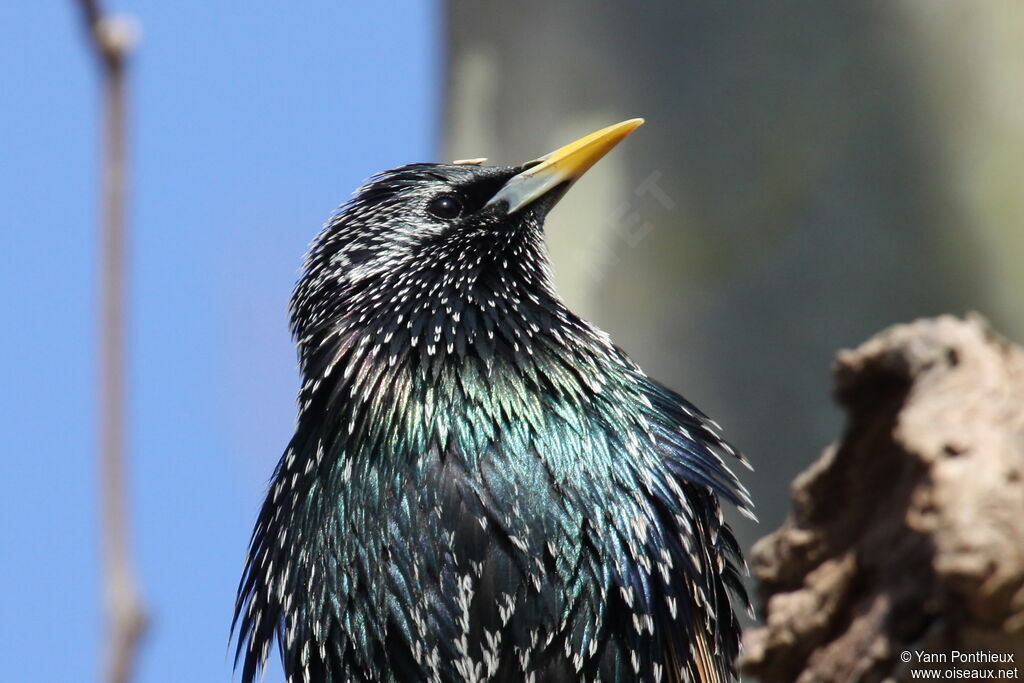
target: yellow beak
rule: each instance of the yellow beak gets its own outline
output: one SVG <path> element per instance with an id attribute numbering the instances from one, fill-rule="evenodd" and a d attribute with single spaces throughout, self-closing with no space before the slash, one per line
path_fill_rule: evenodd
<path id="1" fill-rule="evenodd" d="M 512 213 L 528 205 L 562 184 L 566 189 L 579 178 L 614 147 L 644 122 L 642 118 L 634 118 L 599 130 L 525 165 L 526 169 L 510 179 L 488 202 L 487 206 L 507 201 L 507 212 Z"/>

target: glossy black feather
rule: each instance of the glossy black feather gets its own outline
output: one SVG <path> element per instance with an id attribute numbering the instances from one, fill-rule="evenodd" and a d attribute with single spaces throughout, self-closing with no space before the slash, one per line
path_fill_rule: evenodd
<path id="1" fill-rule="evenodd" d="M 313 245 L 291 307 L 303 378 L 297 429 L 275 473 L 255 528 L 238 595 L 234 626 L 243 683 L 255 680 L 276 641 L 290 681 L 541 681 L 732 680 L 740 633 L 729 595 L 746 599 L 738 576 L 742 562 L 734 535 L 721 519 L 720 498 L 749 511 L 751 501 L 724 461 L 736 455 L 712 422 L 681 396 L 648 378 L 601 332 L 570 312 L 553 292 L 541 228 L 552 197 L 510 216 L 484 204 L 519 169 L 417 164 L 379 175 L 327 225 Z M 443 193 L 457 198 L 464 212 L 452 220 L 430 215 L 430 201 Z"/>

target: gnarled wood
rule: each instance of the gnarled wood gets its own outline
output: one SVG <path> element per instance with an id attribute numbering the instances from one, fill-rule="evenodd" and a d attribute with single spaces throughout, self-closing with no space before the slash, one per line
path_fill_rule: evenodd
<path id="1" fill-rule="evenodd" d="M 1018 667 L 1024 659 L 1024 351 L 993 334 L 977 316 L 962 320 L 945 316 L 889 328 L 855 350 L 840 352 L 835 368 L 836 398 L 849 415 L 845 435 L 793 482 L 793 510 L 781 528 L 754 545 L 753 570 L 760 583 L 765 625 L 747 634 L 743 671 L 764 681 L 910 681 L 910 668 L 921 668 L 916 652 L 987 651 L 1014 654 Z M 901 662 L 902 652 L 911 652 L 911 663 Z"/>

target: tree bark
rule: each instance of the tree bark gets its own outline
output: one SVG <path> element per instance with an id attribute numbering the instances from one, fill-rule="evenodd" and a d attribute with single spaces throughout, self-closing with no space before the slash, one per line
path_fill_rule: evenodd
<path id="1" fill-rule="evenodd" d="M 792 486 L 792 511 L 781 528 L 754 545 L 753 572 L 759 582 L 765 625 L 746 634 L 743 671 L 764 681 L 911 681 L 912 669 L 1002 669 L 1020 667 L 1024 656 L 1024 351 L 995 335 L 979 317 L 960 319 L 944 316 L 889 328 L 853 351 L 840 352 L 834 370 L 835 396 L 848 415 L 845 433 Z M 1013 655 L 1016 662 L 968 664 L 950 660 L 953 650 Z M 926 654 L 936 654 L 947 662 L 925 664 Z"/>

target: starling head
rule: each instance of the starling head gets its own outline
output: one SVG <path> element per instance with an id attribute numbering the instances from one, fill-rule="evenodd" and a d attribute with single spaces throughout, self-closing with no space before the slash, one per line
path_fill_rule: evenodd
<path id="1" fill-rule="evenodd" d="M 317 238 L 308 257 L 305 276 L 299 284 L 292 304 L 293 328 L 304 360 L 314 348 L 302 340 L 318 343 L 317 333 L 341 316 L 358 311 L 368 316 L 375 304 L 401 309 L 414 301 L 413 312 L 434 313 L 441 306 L 450 306 L 452 299 L 482 294 L 502 297 L 507 291 L 532 292 L 555 298 L 542 235 L 543 220 L 561 196 L 591 166 L 644 121 L 636 118 L 601 130 L 541 158 L 517 167 L 492 167 L 468 163 L 407 165 L 375 176 L 335 216 Z M 480 278 L 493 280 L 493 286 L 482 291 L 476 286 Z"/>

